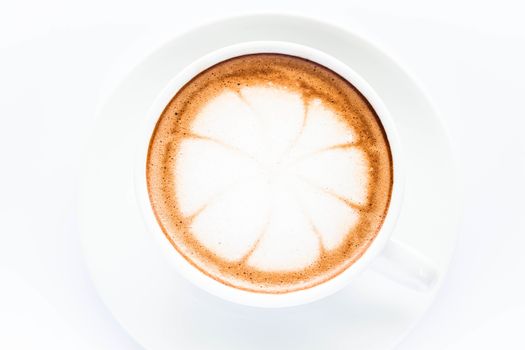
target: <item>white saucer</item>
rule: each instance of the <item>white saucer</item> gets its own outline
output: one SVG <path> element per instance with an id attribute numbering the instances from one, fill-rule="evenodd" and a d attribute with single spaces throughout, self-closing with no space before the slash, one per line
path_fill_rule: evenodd
<path id="1" fill-rule="evenodd" d="M 427 294 L 410 291 L 371 271 L 364 271 L 350 286 L 333 296 L 306 306 L 273 310 L 237 306 L 213 297 L 191 285 L 175 273 L 145 237 L 145 228 L 136 202 L 133 182 L 133 165 L 136 149 L 136 129 L 156 95 L 181 68 L 205 53 L 237 42 L 255 40 L 278 40 L 295 42 L 322 50 L 348 64 L 369 82 L 384 101 L 398 127 L 407 160 L 407 181 L 405 202 L 394 237 L 418 250 L 433 260 L 441 272 L 445 273 L 455 244 L 460 208 L 459 194 L 453 158 L 445 132 L 433 108 L 414 80 L 387 55 L 358 36 L 337 27 L 309 19 L 279 15 L 256 15 L 225 20 L 198 28 L 168 42 L 145 59 L 125 78 L 101 108 L 90 151 L 82 190 L 80 216 L 86 259 L 94 281 L 104 301 L 115 317 L 135 340 L 150 350 L 165 349 L 383 349 L 392 347 L 402 339 L 430 305 L 438 288 Z"/>

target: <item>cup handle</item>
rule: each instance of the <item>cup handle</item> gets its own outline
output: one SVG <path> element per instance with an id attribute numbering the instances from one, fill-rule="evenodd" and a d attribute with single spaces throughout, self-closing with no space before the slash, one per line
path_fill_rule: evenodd
<path id="1" fill-rule="evenodd" d="M 396 240 L 390 240 L 383 251 L 372 263 L 371 266 L 374 270 L 382 274 L 388 278 L 404 286 L 420 291 L 429 291 L 437 282 L 439 275 L 437 268 L 424 256 L 410 247 Z"/>

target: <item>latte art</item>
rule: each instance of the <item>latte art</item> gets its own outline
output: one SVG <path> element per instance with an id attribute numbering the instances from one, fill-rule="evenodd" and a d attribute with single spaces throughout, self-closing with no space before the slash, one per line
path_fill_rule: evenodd
<path id="1" fill-rule="evenodd" d="M 365 99 L 353 86 L 331 71 L 317 64 L 297 57 L 274 54 L 258 54 L 239 57 L 220 63 L 197 76 L 180 90 L 162 113 L 151 140 L 147 163 L 148 189 L 153 210 L 166 236 L 172 244 L 189 262 L 214 279 L 237 288 L 266 293 L 283 293 L 311 287 L 336 276 L 359 258 L 375 237 L 387 212 L 392 185 L 392 166 L 388 142 L 377 116 Z"/>
<path id="2" fill-rule="evenodd" d="M 351 129 L 339 121 L 334 112 L 326 108 L 318 98 L 305 104 L 300 94 L 272 85 L 258 85 L 240 88 L 238 92 L 226 91 L 212 99 L 195 117 L 187 137 L 182 140 L 175 165 L 175 190 L 178 194 L 180 211 L 184 217 L 196 216 L 189 227 L 195 238 L 206 248 L 225 260 L 236 262 L 245 261 L 248 266 L 266 271 L 278 271 L 305 268 L 317 260 L 322 250 L 335 249 L 355 224 L 359 215 L 354 207 L 365 204 L 367 196 L 367 164 Z M 332 223 L 324 212 L 343 219 Z"/>

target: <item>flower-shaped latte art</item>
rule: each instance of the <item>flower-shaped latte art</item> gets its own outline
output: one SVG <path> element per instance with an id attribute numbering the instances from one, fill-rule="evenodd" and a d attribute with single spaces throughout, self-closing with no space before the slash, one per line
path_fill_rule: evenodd
<path id="1" fill-rule="evenodd" d="M 298 270 L 313 264 L 322 253 L 338 248 L 359 220 L 359 208 L 367 204 L 368 168 L 366 156 L 359 146 L 356 134 L 347 123 L 318 99 L 305 99 L 299 93 L 272 85 L 258 85 L 243 88 L 238 92 L 227 90 L 216 96 L 201 109 L 190 126 L 190 131 L 181 142 L 176 155 L 174 174 L 177 178 L 175 188 L 179 209 L 184 217 L 192 219 L 189 231 L 200 244 L 224 260 L 243 263 L 262 271 Z"/>

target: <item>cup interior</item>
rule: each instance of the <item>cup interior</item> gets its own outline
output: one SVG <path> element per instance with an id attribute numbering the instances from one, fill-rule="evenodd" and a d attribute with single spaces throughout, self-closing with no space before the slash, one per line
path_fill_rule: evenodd
<path id="1" fill-rule="evenodd" d="M 261 307 L 283 307 L 304 304 L 320 299 L 336 292 L 347 285 L 355 275 L 364 269 L 381 251 L 389 239 L 394 227 L 401 205 L 404 182 L 400 145 L 397 132 L 388 110 L 370 85 L 352 69 L 337 59 L 316 49 L 292 43 L 271 41 L 257 41 L 237 44 L 209 53 L 191 64 L 174 77 L 153 103 L 141 129 L 141 137 L 138 144 L 137 157 L 135 169 L 135 185 L 138 202 L 147 228 L 147 235 L 154 240 L 155 244 L 177 272 L 199 287 L 214 295 L 229 301 L 245 305 Z M 307 289 L 278 294 L 255 293 L 235 288 L 221 283 L 201 272 L 177 252 L 165 236 L 157 222 L 150 203 L 146 179 L 146 162 L 150 139 L 159 117 L 168 103 L 181 88 L 194 77 L 211 66 L 234 57 L 258 53 L 277 53 L 300 57 L 317 63 L 333 71 L 355 86 L 368 101 L 378 116 L 385 131 L 389 143 L 393 167 L 393 184 L 388 211 L 378 234 L 363 255 L 343 272 L 327 281 Z"/>

